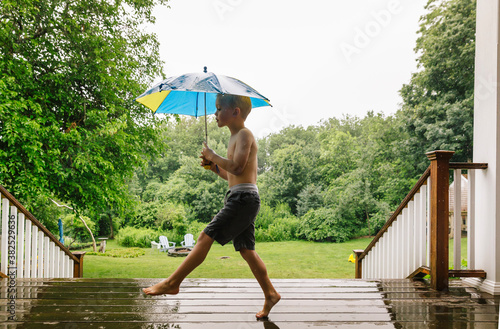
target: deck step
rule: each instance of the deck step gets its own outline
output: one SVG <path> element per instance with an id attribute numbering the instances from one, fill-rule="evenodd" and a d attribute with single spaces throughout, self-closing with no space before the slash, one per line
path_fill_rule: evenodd
<path id="1" fill-rule="evenodd" d="M 427 327 L 446 328 L 476 327 L 497 329 L 499 298 L 463 285 L 460 280 L 454 281 L 448 292 L 431 291 L 426 281 L 390 280 L 277 279 L 272 280 L 283 299 L 276 305 L 267 321 L 256 321 L 254 314 L 262 308 L 263 296 L 257 283 L 251 279 L 188 279 L 184 283 L 178 296 L 145 296 L 140 290 L 160 281 L 153 279 L 17 279 L 14 286 L 7 280 L 0 280 L 0 328 L 62 328 L 66 329 L 87 328 L 180 328 L 184 329 L 199 328 L 246 328 L 283 329 L 327 327 L 336 328 L 420 328 L 423 324 Z M 9 298 L 14 287 L 16 291 L 16 299 Z"/>
<path id="2" fill-rule="evenodd" d="M 451 278 L 465 278 L 469 277 L 482 278 L 486 278 L 487 273 L 483 270 L 449 270 L 447 275 Z M 431 272 L 430 268 L 426 266 L 421 266 L 423 267 L 420 267 L 407 277 L 410 278 L 422 278 L 426 276 L 431 274 Z"/>

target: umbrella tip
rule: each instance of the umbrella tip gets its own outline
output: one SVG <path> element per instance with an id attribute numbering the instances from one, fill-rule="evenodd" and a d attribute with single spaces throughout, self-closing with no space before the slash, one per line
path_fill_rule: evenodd
<path id="1" fill-rule="evenodd" d="M 204 66 L 204 73 L 207 73 L 207 66 Z"/>

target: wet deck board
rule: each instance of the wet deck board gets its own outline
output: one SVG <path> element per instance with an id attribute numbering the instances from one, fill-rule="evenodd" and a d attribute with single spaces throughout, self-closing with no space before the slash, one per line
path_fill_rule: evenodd
<path id="1" fill-rule="evenodd" d="M 180 329 L 203 328 L 233 329 L 254 328 L 275 329 L 314 328 L 318 327 L 333 328 L 464 328 L 498 329 L 499 298 L 456 283 L 446 292 L 432 291 L 425 282 L 405 280 L 330 280 L 322 279 L 300 280 L 272 280 L 277 289 L 282 295 L 282 300 L 273 310 L 268 321 L 256 321 L 254 315 L 262 307 L 263 295 L 255 280 L 217 279 L 191 279 L 185 281 L 179 294 L 175 296 L 144 296 L 140 289 L 160 281 L 156 279 L 97 279 L 35 280 L 17 279 L 16 284 L 15 315 L 16 321 L 9 320 L 13 307 L 8 298 L 8 281 L 0 280 L 0 328 L 62 328 L 66 329 L 89 328 L 151 328 L 175 328 Z"/>

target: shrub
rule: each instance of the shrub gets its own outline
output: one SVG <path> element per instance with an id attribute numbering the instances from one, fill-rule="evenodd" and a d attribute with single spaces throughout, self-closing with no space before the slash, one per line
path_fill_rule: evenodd
<path id="1" fill-rule="evenodd" d="M 130 258 L 135 258 L 141 256 L 145 254 L 145 250 L 138 248 L 127 248 L 123 249 L 111 249 L 107 251 L 105 252 L 107 253 L 93 252 L 87 252 L 86 255 L 92 255 L 109 257 Z"/>
<path id="2" fill-rule="evenodd" d="M 173 230 L 174 235 L 183 236 L 186 232 L 187 227 L 186 212 L 184 206 L 168 202 L 162 206 L 158 207 L 157 214 L 157 226 L 161 231 Z"/>
<path id="3" fill-rule="evenodd" d="M 335 209 L 327 208 L 321 208 L 317 209 L 311 209 L 301 218 L 300 227 L 298 233 L 299 236 L 311 241 L 321 241 L 344 242 L 353 237 L 355 226 L 351 225 L 348 220 L 341 218 Z"/>
<path id="4" fill-rule="evenodd" d="M 263 202 L 261 205 L 260 210 L 256 218 L 256 229 L 260 229 L 261 228 L 265 230 L 270 225 L 274 222 L 275 218 L 274 208 L 273 208 L 269 205 L 268 204 Z"/>
<path id="5" fill-rule="evenodd" d="M 152 229 L 148 229 L 144 228 L 141 229 L 132 227 L 125 227 L 120 230 L 116 237 L 116 239 L 119 245 L 127 247 L 138 247 L 147 248 L 151 246 L 151 241 L 158 241 L 161 233 Z"/>
<path id="6" fill-rule="evenodd" d="M 207 223 L 197 222 L 199 221 L 194 221 L 190 223 L 189 223 L 186 230 L 186 233 L 189 233 L 193 234 L 194 238 L 197 239 L 198 235 L 202 232 L 205 227 L 206 227 Z"/>
<path id="7" fill-rule="evenodd" d="M 260 211 L 256 219 L 256 241 L 264 242 L 265 241 L 287 241 L 295 239 L 299 224 L 299 220 L 292 214 L 288 204 L 279 204 L 274 208 L 265 203 L 262 203 Z"/>
<path id="8" fill-rule="evenodd" d="M 261 205 L 261 207 L 256 219 L 256 228 L 262 228 L 267 229 L 267 227 L 279 220 L 284 218 L 295 217 L 291 212 L 290 207 L 286 204 L 281 203 L 276 205 L 274 208 L 267 203 L 263 202 Z"/>
<path id="9" fill-rule="evenodd" d="M 148 228 L 157 227 L 158 218 L 157 217 L 158 209 L 160 204 L 157 202 L 141 202 L 137 207 L 134 215 L 130 217 L 128 225 L 133 226 L 137 228 L 141 228 L 143 227 Z"/>
<path id="10" fill-rule="evenodd" d="M 77 243 L 72 243 L 68 248 L 68 249 L 73 250 L 79 250 L 91 247 L 93 247 L 93 242 L 84 242 L 80 243 L 76 242 Z"/>
<path id="11" fill-rule="evenodd" d="M 256 241 L 262 242 L 269 241 L 286 241 L 295 240 L 300 223 L 300 221 L 295 216 L 278 219 L 273 223 L 266 228 L 257 228 L 255 233 L 256 237 Z"/>

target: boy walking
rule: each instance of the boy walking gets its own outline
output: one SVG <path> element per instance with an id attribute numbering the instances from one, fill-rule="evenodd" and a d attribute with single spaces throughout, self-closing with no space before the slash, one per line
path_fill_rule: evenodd
<path id="1" fill-rule="evenodd" d="M 255 315 L 258 319 L 266 318 L 274 305 L 279 301 L 281 297 L 274 288 L 268 276 L 266 266 L 255 251 L 255 219 L 260 208 L 260 200 L 256 184 L 257 176 L 257 145 L 252 133 L 244 125 L 246 119 L 251 110 L 251 101 L 248 97 L 233 95 L 226 95 L 218 94 L 216 101 L 216 120 L 219 127 L 227 126 L 231 133 L 226 158 L 219 156 L 204 143 L 201 154 L 202 166 L 210 165 L 210 169 L 228 182 L 229 188 L 224 201 L 224 206 L 208 225 L 200 235 L 194 248 L 179 267 L 168 278 L 153 286 L 143 289 L 145 293 L 150 295 L 175 294 L 179 293 L 179 287 L 184 278 L 203 262 L 214 241 L 219 242 L 222 246 L 232 240 L 235 248 L 247 262 L 253 274 L 264 292 L 265 298 L 263 309 Z"/>

